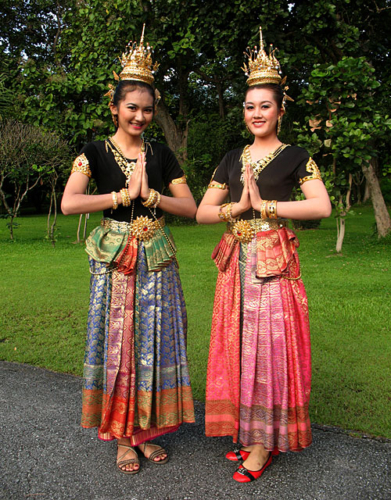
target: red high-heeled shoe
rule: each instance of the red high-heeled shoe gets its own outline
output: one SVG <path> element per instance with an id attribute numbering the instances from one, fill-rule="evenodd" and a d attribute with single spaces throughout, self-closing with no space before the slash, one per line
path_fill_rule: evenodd
<path id="1" fill-rule="evenodd" d="M 238 482 L 243 483 L 251 482 L 259 478 L 267 467 L 272 463 L 272 453 L 269 453 L 268 459 L 264 465 L 260 470 L 256 471 L 251 471 L 247 469 L 242 465 L 236 470 L 233 476 L 233 479 Z"/>
<path id="2" fill-rule="evenodd" d="M 228 452 L 225 456 L 225 458 L 231 461 L 245 461 L 251 453 L 242 449 L 235 449 L 235 450 Z M 277 447 L 275 447 L 271 453 L 273 457 L 279 455 L 279 451 Z"/>

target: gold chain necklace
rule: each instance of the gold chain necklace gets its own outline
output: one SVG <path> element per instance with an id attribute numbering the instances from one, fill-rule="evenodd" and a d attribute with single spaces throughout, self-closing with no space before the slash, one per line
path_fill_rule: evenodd
<path id="1" fill-rule="evenodd" d="M 242 162 L 241 176 L 240 180 L 244 185 L 245 168 L 247 164 L 250 164 L 253 170 L 255 180 L 258 180 L 259 175 L 265 167 L 283 151 L 290 144 L 281 144 L 277 149 L 259 160 L 255 161 L 252 161 L 250 150 L 249 151 L 250 146 L 246 145 L 241 156 Z"/>
<path id="2" fill-rule="evenodd" d="M 115 160 L 118 165 L 126 177 L 126 181 L 125 185 L 128 186 L 130 179 L 135 168 L 137 162 L 133 161 L 127 160 L 118 144 L 115 142 L 113 138 L 111 138 L 105 141 L 106 149 L 109 148 L 113 154 Z M 145 143 L 142 139 L 141 152 L 145 152 Z"/>

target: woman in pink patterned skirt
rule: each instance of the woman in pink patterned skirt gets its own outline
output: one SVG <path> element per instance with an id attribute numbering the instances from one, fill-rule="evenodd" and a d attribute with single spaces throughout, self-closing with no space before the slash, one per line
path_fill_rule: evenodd
<path id="1" fill-rule="evenodd" d="M 304 149 L 282 143 L 277 136 L 285 109 L 285 101 L 288 97 L 282 89 L 278 62 L 273 55 L 263 52 L 262 35 L 259 53 L 249 53 L 247 89 L 244 105 L 244 122 L 254 137 L 253 144 L 228 152 L 217 168 L 197 213 L 197 222 L 207 224 L 227 221 L 227 229 L 212 255 L 219 270 L 215 297 L 207 377 L 206 412 L 206 436 L 232 436 L 235 443 L 240 441 L 241 449 L 229 452 L 226 459 L 243 462 L 232 477 L 239 482 L 248 482 L 258 478 L 271 462 L 273 453 L 299 451 L 310 445 L 312 440 L 308 409 L 311 383 L 311 357 L 307 299 L 301 276 L 297 249 L 299 243 L 293 231 L 287 227 L 286 219 L 319 219 L 331 215 L 331 205 L 317 166 Z M 299 184 L 306 199 L 302 201 L 290 201 L 292 189 Z M 229 195 L 231 203 L 223 203 Z"/>

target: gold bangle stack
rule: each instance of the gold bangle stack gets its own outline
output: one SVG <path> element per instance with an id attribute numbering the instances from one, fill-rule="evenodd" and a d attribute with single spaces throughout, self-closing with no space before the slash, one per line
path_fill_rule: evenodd
<path id="1" fill-rule="evenodd" d="M 262 200 L 261 207 L 260 209 L 261 219 L 277 219 L 277 200 Z"/>
<path id="2" fill-rule="evenodd" d="M 260 211 L 261 217 L 261 219 L 266 219 L 267 217 L 266 213 L 268 201 L 266 200 L 262 200 Z"/>
<path id="3" fill-rule="evenodd" d="M 141 203 L 147 208 L 155 208 L 159 205 L 161 200 L 161 196 L 159 192 L 155 191 L 154 189 L 150 189 L 150 193 L 148 199 Z"/>
<path id="4" fill-rule="evenodd" d="M 114 191 L 111 192 L 112 198 L 112 209 L 115 210 L 118 208 L 118 200 L 117 193 Z"/>
<path id="5" fill-rule="evenodd" d="M 268 212 L 268 218 L 273 219 L 277 219 L 277 201 L 275 200 L 273 200 L 269 202 L 267 210 Z"/>
<path id="6" fill-rule="evenodd" d="M 218 215 L 221 220 L 225 222 L 234 222 L 237 220 L 232 217 L 232 209 L 234 202 L 230 202 L 232 203 L 226 203 L 221 205 L 219 209 Z M 222 209 L 226 207 L 227 207 L 225 214 Z"/>
<path id="7" fill-rule="evenodd" d="M 131 201 L 128 189 L 124 188 L 120 190 L 120 192 L 122 200 L 122 204 L 124 207 L 128 207 L 131 205 Z"/>
<path id="8" fill-rule="evenodd" d="M 160 203 L 161 199 L 161 195 L 158 191 L 157 194 L 157 199 L 153 206 L 151 207 L 153 208 L 157 208 L 157 207 Z"/>

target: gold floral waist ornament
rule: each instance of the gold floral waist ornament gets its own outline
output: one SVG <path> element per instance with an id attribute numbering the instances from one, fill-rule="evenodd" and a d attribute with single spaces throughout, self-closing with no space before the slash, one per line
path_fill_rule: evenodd
<path id="1" fill-rule="evenodd" d="M 234 222 L 227 222 L 227 231 L 232 234 L 235 238 L 242 243 L 246 243 L 250 242 L 257 232 L 264 231 L 272 230 L 277 230 L 287 226 L 287 221 L 283 219 L 261 219 L 257 218 L 255 219 L 243 220 L 241 219 Z"/>
<path id="2" fill-rule="evenodd" d="M 121 222 L 110 219 L 102 219 L 101 224 L 104 228 L 113 230 L 113 231 L 122 233 L 125 232 L 130 234 L 140 241 L 148 241 L 155 235 L 158 230 L 162 229 L 165 225 L 165 221 L 164 216 L 156 220 L 151 219 L 146 216 L 139 216 L 132 222 Z"/>

